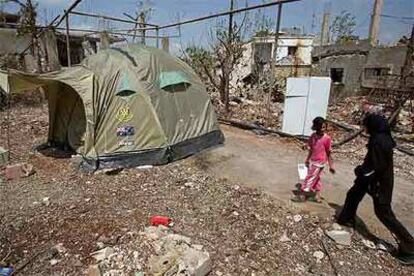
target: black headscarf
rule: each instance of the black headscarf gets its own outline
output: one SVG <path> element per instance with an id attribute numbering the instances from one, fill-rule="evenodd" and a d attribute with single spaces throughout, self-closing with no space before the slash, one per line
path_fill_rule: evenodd
<path id="1" fill-rule="evenodd" d="M 381 115 L 373 114 L 369 114 L 364 118 L 363 123 L 367 130 L 370 135 L 369 144 L 373 143 L 375 139 L 379 136 L 388 136 L 388 137 L 392 142 L 392 147 L 394 147 L 397 145 L 392 137 L 390 127 L 387 120 L 382 116 Z"/>

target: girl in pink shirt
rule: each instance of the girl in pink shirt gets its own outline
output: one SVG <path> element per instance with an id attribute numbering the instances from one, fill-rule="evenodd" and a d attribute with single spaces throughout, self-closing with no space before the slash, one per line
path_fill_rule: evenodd
<path id="1" fill-rule="evenodd" d="M 313 124 L 312 128 L 315 132 L 311 135 L 308 142 L 309 152 L 307 157 L 305 163 L 308 168 L 308 173 L 304 181 L 301 186 L 301 195 L 294 201 L 306 201 L 305 193 L 310 192 L 316 193 L 316 202 L 321 203 L 321 191 L 322 187 L 321 176 L 324 168 L 328 163 L 331 173 L 335 173 L 335 171 L 331 157 L 331 152 L 332 140 L 330 136 L 324 133 L 325 123 L 325 119 L 321 117 L 317 117 L 313 120 Z"/>

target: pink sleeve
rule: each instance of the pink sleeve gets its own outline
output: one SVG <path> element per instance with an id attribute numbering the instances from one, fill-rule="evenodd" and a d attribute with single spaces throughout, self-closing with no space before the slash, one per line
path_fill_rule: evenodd
<path id="1" fill-rule="evenodd" d="M 325 141 L 325 148 L 327 152 L 331 151 L 332 149 L 332 140 L 330 136 L 327 136 L 327 137 Z"/>
<path id="2" fill-rule="evenodd" d="M 313 134 L 309 137 L 308 142 L 308 147 L 311 149 L 313 145 L 314 134 Z"/>

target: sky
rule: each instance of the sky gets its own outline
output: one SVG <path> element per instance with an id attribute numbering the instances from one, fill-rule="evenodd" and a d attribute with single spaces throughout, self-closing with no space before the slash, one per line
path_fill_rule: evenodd
<path id="1" fill-rule="evenodd" d="M 323 12 L 329 8 L 331 15 L 331 19 L 345 9 L 356 17 L 356 24 L 355 34 L 363 38 L 367 37 L 372 10 L 375 0 L 304 0 L 283 5 L 281 27 L 298 27 L 304 29 L 306 33 L 316 34 L 320 31 Z M 229 0 L 145 0 L 152 9 L 149 22 L 161 25 L 167 23 L 176 22 L 178 18 L 188 19 L 227 10 L 229 6 Z M 414 20 L 414 0 L 384 0 L 384 6 L 382 14 L 400 17 L 408 17 L 412 19 L 403 19 L 382 17 L 380 27 L 380 44 L 392 44 L 404 35 L 409 36 Z M 174 52 L 190 44 L 204 46 L 209 43 L 209 30 L 217 26 L 218 20 L 214 19 L 204 22 L 183 26 L 180 30 L 173 28 L 162 31 L 161 34 L 174 36 L 180 34 L 182 38 L 173 38 L 170 43 Z M 123 13 L 125 12 L 133 15 L 137 9 L 137 0 L 84 0 L 75 10 L 104 14 L 119 17 L 124 17 Z M 42 24 L 51 20 L 69 6 L 75 0 L 38 0 L 39 5 L 38 9 L 39 21 Z M 113 28 L 129 28 L 133 26 L 115 23 L 107 23 L 97 19 L 92 19 L 76 16 L 71 16 L 71 27 L 94 28 L 108 24 Z M 272 0 L 235 0 L 237 7 L 245 6 L 247 1 L 249 5 L 259 4 L 264 1 L 268 2 Z M 273 18 L 275 17 L 277 8 L 274 6 L 263 10 L 264 13 Z M 16 7 L 8 3 L 3 9 L 13 11 Z M 236 21 L 241 22 L 244 16 L 236 16 Z M 251 21 L 255 17 L 250 13 Z M 155 42 L 149 40 L 149 44 Z"/>

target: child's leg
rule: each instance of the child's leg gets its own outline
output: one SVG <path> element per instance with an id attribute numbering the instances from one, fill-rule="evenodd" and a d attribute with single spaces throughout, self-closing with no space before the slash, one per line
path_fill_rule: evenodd
<path id="1" fill-rule="evenodd" d="M 301 189 L 302 192 L 309 192 L 312 188 L 314 184 L 314 181 L 317 179 L 318 175 L 318 168 L 315 166 L 311 164 L 308 169 L 308 172 L 306 177 L 302 184 Z"/>
<path id="2" fill-rule="evenodd" d="M 311 190 L 315 192 L 316 193 L 315 198 L 316 196 L 316 202 L 320 203 L 322 201 L 321 196 L 321 192 L 323 185 L 321 179 L 322 172 L 323 168 L 318 168 L 318 173 L 316 178 L 312 186 Z"/>

